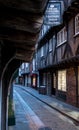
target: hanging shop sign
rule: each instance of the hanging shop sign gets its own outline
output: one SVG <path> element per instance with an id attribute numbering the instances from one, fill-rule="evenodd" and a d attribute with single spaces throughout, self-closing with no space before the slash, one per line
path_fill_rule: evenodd
<path id="1" fill-rule="evenodd" d="M 44 24 L 47 25 L 53 25 L 51 26 L 57 25 L 61 23 L 61 2 L 57 2 L 49 1 L 49 4 L 48 2 L 47 8 L 45 12 L 44 19 Z"/>

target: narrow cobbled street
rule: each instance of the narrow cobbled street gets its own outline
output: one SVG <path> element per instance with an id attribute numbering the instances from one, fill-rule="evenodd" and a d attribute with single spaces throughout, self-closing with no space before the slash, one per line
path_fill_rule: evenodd
<path id="1" fill-rule="evenodd" d="M 69 119 L 63 115 L 53 109 L 48 106 L 31 95 L 22 89 L 20 88 L 22 87 L 14 87 L 14 96 L 15 108 L 16 124 L 14 127 L 14 130 L 79 130 L 79 126 L 77 126 Z"/>

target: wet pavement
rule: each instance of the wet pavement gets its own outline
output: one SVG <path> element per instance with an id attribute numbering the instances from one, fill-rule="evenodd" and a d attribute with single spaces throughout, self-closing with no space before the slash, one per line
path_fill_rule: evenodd
<path id="1" fill-rule="evenodd" d="M 16 124 L 13 128 L 13 130 L 44 130 L 79 130 L 79 127 L 74 124 L 67 118 L 66 118 L 62 115 L 47 105 L 45 104 L 54 105 L 53 107 L 57 107 L 59 110 L 61 107 L 61 110 L 71 113 L 72 111 L 74 114 L 74 115 L 78 113 L 79 115 L 79 109 L 76 108 L 70 105 L 69 104 L 69 108 L 67 106 L 65 103 L 63 108 L 63 101 L 61 104 L 61 102 L 57 100 L 57 103 L 55 99 L 55 98 L 44 95 L 39 94 L 38 91 L 35 90 L 31 88 L 20 86 L 18 86 L 16 85 L 14 92 L 15 109 L 16 123 Z M 74 108 L 74 109 L 69 111 L 69 109 L 70 108 Z M 43 102 L 39 102 L 41 101 L 39 100 L 43 101 Z M 47 104 L 43 103 L 44 102 L 47 102 L 45 103 Z M 64 108 L 65 106 L 65 110 Z"/>

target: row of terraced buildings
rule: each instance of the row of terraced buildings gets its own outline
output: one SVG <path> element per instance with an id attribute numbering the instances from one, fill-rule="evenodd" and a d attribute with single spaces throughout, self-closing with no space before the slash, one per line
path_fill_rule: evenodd
<path id="1" fill-rule="evenodd" d="M 59 25 L 51 26 L 44 34 L 44 27 L 40 33 L 41 37 L 37 43 L 36 46 L 36 48 L 33 59 L 30 63 L 23 63 L 20 69 L 20 73 L 19 80 L 20 83 L 26 86 L 30 86 L 38 90 L 38 92 L 42 94 L 46 94 L 50 96 L 53 96 L 65 102 L 74 106 L 79 107 L 79 1 L 77 0 L 67 0 L 66 2 L 65 0 L 64 9 L 65 7 L 62 17 L 62 21 Z"/>

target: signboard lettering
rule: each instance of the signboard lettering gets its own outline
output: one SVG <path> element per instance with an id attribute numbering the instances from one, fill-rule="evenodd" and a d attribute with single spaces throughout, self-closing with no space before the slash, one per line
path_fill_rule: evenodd
<path id="1" fill-rule="evenodd" d="M 44 25 L 52 25 L 52 26 L 60 24 L 61 20 L 61 2 L 49 2 L 45 13 L 44 20 Z"/>

